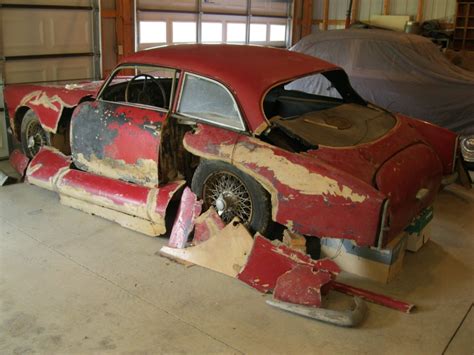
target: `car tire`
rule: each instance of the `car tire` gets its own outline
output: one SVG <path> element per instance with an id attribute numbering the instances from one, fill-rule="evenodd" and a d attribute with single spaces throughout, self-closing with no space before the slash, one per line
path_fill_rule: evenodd
<path id="1" fill-rule="evenodd" d="M 271 208 L 270 197 L 266 190 L 256 181 L 251 177 L 230 164 L 220 161 L 206 160 L 202 159 L 193 176 L 191 187 L 194 193 L 200 198 L 204 200 L 203 209 L 206 210 L 212 206 L 214 207 L 225 223 L 228 223 L 236 216 L 248 227 L 251 232 L 258 232 L 265 236 L 271 225 Z"/>
<path id="2" fill-rule="evenodd" d="M 51 135 L 43 129 L 40 122 L 38 117 L 32 109 L 26 112 L 21 123 L 21 143 L 23 151 L 29 158 L 33 158 L 37 154 L 41 147 L 47 145 L 51 145 Z"/>

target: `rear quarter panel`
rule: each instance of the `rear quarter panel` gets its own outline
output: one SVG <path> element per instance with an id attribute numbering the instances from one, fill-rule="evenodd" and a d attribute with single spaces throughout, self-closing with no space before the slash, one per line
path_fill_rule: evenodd
<path id="1" fill-rule="evenodd" d="M 308 154 L 295 154 L 271 145 L 253 137 L 205 125 L 200 125 L 194 134 L 187 133 L 184 140 L 185 148 L 193 154 L 209 159 L 223 160 L 232 164 L 259 182 L 271 195 L 273 220 L 299 233 L 320 237 L 344 238 L 354 240 L 359 246 L 375 245 L 378 233 L 382 205 L 385 197 L 370 185 L 326 164 L 317 158 Z"/>

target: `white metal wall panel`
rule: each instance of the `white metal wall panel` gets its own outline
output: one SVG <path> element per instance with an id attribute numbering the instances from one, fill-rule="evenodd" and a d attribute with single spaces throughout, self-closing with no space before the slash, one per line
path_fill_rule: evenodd
<path id="1" fill-rule="evenodd" d="M 438 19 L 444 19 L 451 21 L 455 15 L 456 7 L 456 0 L 424 0 L 423 20 Z M 360 0 L 359 5 L 359 11 L 358 18 L 362 21 L 368 21 L 373 15 L 382 15 L 383 11 L 383 0 Z M 416 18 L 418 1 L 414 0 L 390 0 L 390 15 L 407 15 Z M 345 17 L 349 0 L 330 0 L 329 19 L 343 20 Z M 319 0 L 313 0 L 313 19 L 323 19 L 323 1 Z M 343 27 L 331 25 L 328 29 L 335 29 Z"/>
<path id="2" fill-rule="evenodd" d="M 161 10 L 184 11 L 197 11 L 197 0 L 178 0 L 180 1 L 172 0 L 137 0 L 137 9 L 157 10 Z"/>
<path id="3" fill-rule="evenodd" d="M 0 0 L 0 4 L 4 4 L 4 3 L 8 4 L 29 5 L 38 5 L 61 6 L 90 6 L 91 0 Z"/>
<path id="4" fill-rule="evenodd" d="M 5 64 L 5 83 L 18 83 L 37 82 L 86 79 L 93 77 L 93 61 L 92 57 L 86 56 L 82 57 L 48 58 L 46 59 L 34 59 L 7 61 Z"/>
<path id="5" fill-rule="evenodd" d="M 3 45 L 4 56 L 42 55 L 47 54 L 58 54 L 85 53 L 93 51 L 92 22 L 92 12 L 87 10 L 76 10 L 72 11 L 68 10 L 48 9 L 7 8 L 3 10 L 2 30 L 4 35 Z"/>

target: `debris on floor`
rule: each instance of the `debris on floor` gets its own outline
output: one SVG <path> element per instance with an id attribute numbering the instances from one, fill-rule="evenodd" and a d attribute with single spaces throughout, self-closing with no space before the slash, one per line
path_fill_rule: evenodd
<path id="1" fill-rule="evenodd" d="M 330 272 L 322 270 L 314 270 L 314 267 L 310 265 L 299 264 L 292 269 L 281 275 L 277 280 L 273 295 L 274 299 L 295 304 L 307 305 L 314 307 L 321 307 L 322 303 L 322 295 L 326 295 L 330 289 L 333 278 Z"/>
<path id="2" fill-rule="evenodd" d="M 330 258 L 335 261 L 341 270 L 382 283 L 387 283 L 392 280 L 401 272 L 407 243 L 407 233 L 402 233 L 395 238 L 385 247 L 380 249 L 357 246 L 352 241 L 347 239 L 327 238 L 321 238 L 321 255 Z"/>
<path id="3" fill-rule="evenodd" d="M 212 205 L 209 209 L 197 218 L 195 220 L 195 230 L 194 237 L 192 241 L 192 245 L 197 245 L 209 239 L 213 235 L 215 235 L 222 230 L 225 226 L 225 224 L 219 216 Z"/>
<path id="4" fill-rule="evenodd" d="M 8 175 L 1 170 L 0 171 L 0 186 L 7 185 L 11 184 L 16 182 L 16 179 Z"/>
<path id="5" fill-rule="evenodd" d="M 277 280 L 280 276 L 301 264 L 310 266 L 317 270 L 322 269 L 327 270 L 335 274 L 339 273 L 339 268 L 335 263 L 329 260 L 314 260 L 309 256 L 291 248 L 277 241 L 272 242 L 259 234 L 256 234 L 253 247 L 247 262 L 243 270 L 239 273 L 238 278 L 242 281 L 262 292 L 266 293 L 274 290 Z"/>
<path id="6" fill-rule="evenodd" d="M 10 164 L 20 175 L 22 177 L 24 176 L 26 169 L 30 160 L 27 156 L 18 149 L 15 149 L 10 155 L 9 160 Z"/>
<path id="7" fill-rule="evenodd" d="M 189 187 L 186 187 L 183 192 L 180 204 L 170 236 L 168 246 L 174 248 L 184 248 L 194 227 L 195 219 L 200 215 L 202 207 L 202 201 L 198 201 L 197 196 L 193 193 Z"/>
<path id="8" fill-rule="evenodd" d="M 305 254 L 306 254 L 307 250 L 306 243 L 306 238 L 303 236 L 297 233 L 292 232 L 287 229 L 285 229 L 283 233 L 283 243 L 289 247 L 293 249 L 297 250 Z"/>
<path id="9" fill-rule="evenodd" d="M 177 261 L 195 264 L 224 274 L 235 278 L 247 261 L 247 257 L 252 247 L 253 241 L 252 237 L 244 226 L 240 223 L 234 220 L 224 228 L 216 235 L 211 236 L 208 240 L 197 245 L 185 248 L 176 248 L 165 246 L 161 248 L 160 254 L 166 257 Z"/>
<path id="10" fill-rule="evenodd" d="M 339 326 L 350 327 L 355 327 L 361 323 L 365 318 L 367 311 L 367 306 L 363 300 L 355 296 L 354 301 L 354 305 L 352 310 L 342 311 L 335 310 L 324 308 L 307 307 L 302 305 L 284 302 L 272 299 L 266 301 L 269 305 L 289 312 L 307 317 L 321 321 Z"/>
<path id="11" fill-rule="evenodd" d="M 405 313 L 411 313 L 415 309 L 415 305 L 407 302 L 398 300 L 394 298 L 352 286 L 338 282 L 334 281 L 332 284 L 333 290 L 346 294 L 359 297 L 367 301 L 381 305 L 390 308 L 401 311 Z"/>
<path id="12" fill-rule="evenodd" d="M 341 270 L 335 261 L 327 258 L 315 260 L 306 254 L 306 237 L 284 230 L 282 241 L 277 240 L 271 241 L 258 233 L 252 236 L 244 225 L 236 218 L 226 226 L 213 207 L 198 217 L 201 210 L 201 202 L 197 200 L 196 195 L 186 188 L 184 192 L 168 246 L 161 247 L 160 255 L 185 264 L 195 264 L 239 279 L 262 293 L 273 293 L 273 299 L 267 301 L 268 305 L 293 313 L 339 326 L 354 327 L 360 324 L 365 317 L 367 310 L 364 300 L 409 313 L 413 309 L 414 305 L 385 296 L 337 282 L 336 278 Z M 331 289 L 354 297 L 354 307 L 348 310 L 339 310 L 324 308 L 323 299 Z M 189 236 L 194 230 L 192 243 L 187 243 Z"/>

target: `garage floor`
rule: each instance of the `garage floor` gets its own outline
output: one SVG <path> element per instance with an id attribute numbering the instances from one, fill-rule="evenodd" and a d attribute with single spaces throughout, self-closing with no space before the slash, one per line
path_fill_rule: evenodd
<path id="1" fill-rule="evenodd" d="M 378 353 L 397 354 L 406 353 L 429 354 L 472 354 L 474 350 L 474 312 L 471 307 L 474 297 L 474 192 L 455 188 L 442 192 L 436 204 L 432 240 L 416 254 L 409 253 L 405 259 L 404 269 L 397 279 L 387 286 L 345 276 L 346 281 L 416 303 L 419 311 L 409 315 L 370 304 L 368 317 L 359 329 L 345 329 L 320 323 L 271 308 L 264 303 L 266 298 L 241 282 L 199 267 L 185 267 L 158 256 L 158 250 L 168 241 L 163 238 L 150 238 L 130 231 L 110 222 L 60 205 L 56 194 L 24 183 L 0 187 L 0 353 L 140 353 Z M 5 161 L 0 163 L 0 168 L 7 168 Z"/>

